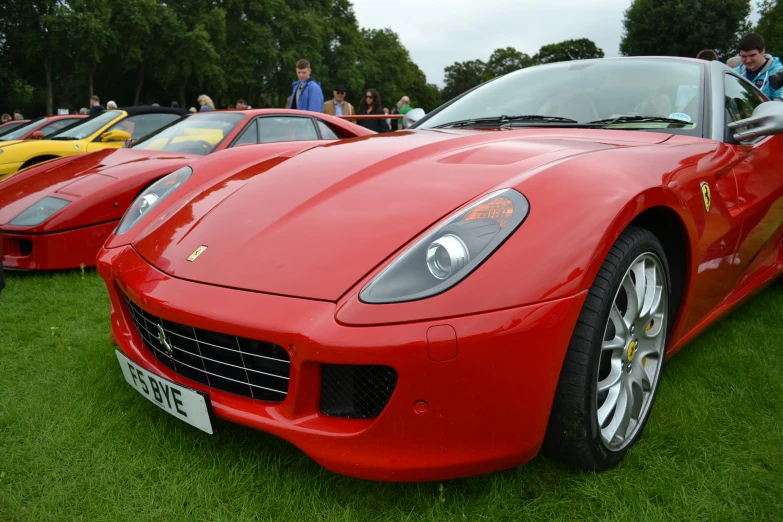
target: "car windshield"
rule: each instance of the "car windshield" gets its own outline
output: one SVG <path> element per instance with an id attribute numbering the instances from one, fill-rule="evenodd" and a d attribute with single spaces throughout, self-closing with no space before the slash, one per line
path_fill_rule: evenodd
<path id="1" fill-rule="evenodd" d="M 27 125 L 27 123 L 9 122 L 0 127 L 0 136 L 4 136 L 13 131 L 23 126 Z"/>
<path id="2" fill-rule="evenodd" d="M 48 121 L 48 118 L 43 117 L 32 121 L 24 125 L 16 127 L 10 132 L 0 136 L 0 140 L 5 141 L 17 140 L 21 139 L 24 135 L 34 128 Z"/>
<path id="3" fill-rule="evenodd" d="M 105 111 L 96 115 L 80 121 L 80 122 L 63 129 L 50 135 L 47 139 L 72 140 L 79 140 L 87 138 L 91 136 L 124 113 L 117 111 Z"/>
<path id="4" fill-rule="evenodd" d="M 660 59 L 606 59 L 600 60 L 566 62 L 523 69 L 492 81 L 479 87 L 422 121 L 418 128 L 497 125 L 520 126 L 585 126 L 618 129 L 651 130 L 700 135 L 703 116 L 701 112 L 703 65 L 694 62 Z"/>
<path id="5" fill-rule="evenodd" d="M 136 149 L 154 150 L 205 155 L 213 151 L 233 129 L 237 127 L 244 118 L 244 114 L 223 112 L 211 113 L 212 112 L 193 115 L 173 123 L 156 133 L 145 137 L 132 146 Z"/>

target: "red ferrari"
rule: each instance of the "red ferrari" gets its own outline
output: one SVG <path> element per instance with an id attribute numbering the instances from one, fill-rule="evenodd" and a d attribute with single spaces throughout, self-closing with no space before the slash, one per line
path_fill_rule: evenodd
<path id="1" fill-rule="evenodd" d="M 87 117 L 86 115 L 58 115 L 39 118 L 29 121 L 24 125 L 19 126 L 4 134 L 0 135 L 0 148 L 12 141 L 43 138 L 69 125 Z"/>
<path id="2" fill-rule="evenodd" d="M 67 157 L 32 167 L 0 183 L 0 251 L 5 269 L 30 270 L 53 270 L 93 266 L 100 247 L 114 229 L 132 201 L 149 185 L 206 154 L 245 145 L 258 145 L 238 154 L 223 156 L 218 160 L 223 168 L 230 169 L 292 148 L 291 141 L 297 141 L 296 148 L 311 147 L 332 140 L 374 134 L 364 128 L 328 115 L 284 110 L 253 110 L 249 111 L 198 113 L 179 120 L 141 139 L 130 148 L 104 150 L 90 154 Z"/>
<path id="3" fill-rule="evenodd" d="M 100 253 L 97 265 L 111 296 L 113 330 L 121 348 L 116 354 L 127 383 L 163 410 L 211 434 L 219 418 L 265 431 L 287 439 L 329 470 L 361 478 L 397 481 L 445 479 L 499 470 L 524 463 L 539 451 L 579 467 L 600 470 L 615 466 L 641 437 L 658 389 L 666 359 L 737 303 L 776 279 L 783 267 L 783 104 L 767 101 L 759 90 L 721 63 L 671 58 L 629 58 L 560 63 L 524 69 L 484 84 L 415 122 L 410 130 L 294 150 L 235 167 L 226 166 L 230 155 L 209 157 L 167 176 L 140 194 Z"/>

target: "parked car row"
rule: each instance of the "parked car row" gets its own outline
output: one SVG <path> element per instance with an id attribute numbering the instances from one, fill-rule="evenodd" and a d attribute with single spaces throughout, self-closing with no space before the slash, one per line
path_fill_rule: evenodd
<path id="1" fill-rule="evenodd" d="M 542 449 L 551 457 L 583 468 L 601 470 L 617 465 L 640 438 L 657 393 L 666 359 L 734 306 L 777 278 L 783 268 L 783 104 L 768 101 L 755 86 L 721 63 L 675 58 L 625 58 L 568 62 L 527 68 L 485 83 L 426 115 L 419 109 L 407 114 L 408 130 L 379 135 L 333 116 L 288 110 L 220 111 L 185 116 L 149 108 L 108 111 L 38 140 L 4 146 L 0 164 L 0 250 L 7 269 L 46 270 L 96 265 L 108 288 L 117 359 L 127 383 L 164 411 L 210 434 L 219 418 L 265 431 L 287 439 L 329 470 L 373 480 L 438 480 L 498 470 L 522 464 Z"/>

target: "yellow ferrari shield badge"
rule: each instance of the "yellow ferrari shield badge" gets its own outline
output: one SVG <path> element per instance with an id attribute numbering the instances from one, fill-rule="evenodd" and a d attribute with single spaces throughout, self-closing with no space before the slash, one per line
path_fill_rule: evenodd
<path id="1" fill-rule="evenodd" d="M 188 255 L 187 261 L 192 262 L 196 260 L 207 248 L 208 247 L 202 245 L 197 248 L 189 257 Z"/>
<path id="2" fill-rule="evenodd" d="M 700 185 L 704 204 L 705 212 L 709 213 L 711 206 L 711 193 L 709 185 L 707 182 L 701 182 Z"/>

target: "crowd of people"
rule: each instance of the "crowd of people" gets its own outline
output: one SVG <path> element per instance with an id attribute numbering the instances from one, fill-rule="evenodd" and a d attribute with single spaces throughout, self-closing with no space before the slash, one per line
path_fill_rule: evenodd
<path id="1" fill-rule="evenodd" d="M 357 108 L 346 100 L 347 90 L 344 84 L 335 84 L 332 91 L 333 99 L 325 100 L 320 82 L 311 76 L 312 70 L 308 60 L 302 59 L 295 64 L 297 78 L 292 85 L 292 91 L 286 102 L 286 108 L 319 112 L 339 116 L 368 115 L 389 115 L 389 118 L 364 119 L 352 120 L 360 125 L 380 133 L 403 129 L 403 116 L 412 109 L 409 97 L 405 95 L 391 107 L 384 107 L 380 93 L 374 88 L 367 88 Z M 726 64 L 755 85 L 771 100 L 783 101 L 783 65 L 777 57 L 767 54 L 765 41 L 762 36 L 756 33 L 748 33 L 741 38 L 738 47 L 738 55 L 731 57 Z M 107 102 L 105 108 L 102 104 L 98 95 L 90 97 L 89 107 L 82 107 L 77 114 L 93 115 L 105 110 L 117 109 L 117 104 L 113 101 Z M 202 94 L 197 99 L 198 109 L 194 106 L 189 108 L 191 113 L 217 110 L 217 106 L 208 95 Z M 696 58 L 711 61 L 719 59 L 717 51 L 706 49 L 697 54 Z M 228 105 L 225 109 L 244 110 L 253 108 L 243 99 L 239 99 L 236 103 Z M 12 120 L 23 120 L 23 115 L 17 110 L 12 114 L 2 114 L 2 124 Z M 170 107 L 179 108 L 179 103 L 173 100 Z"/>

